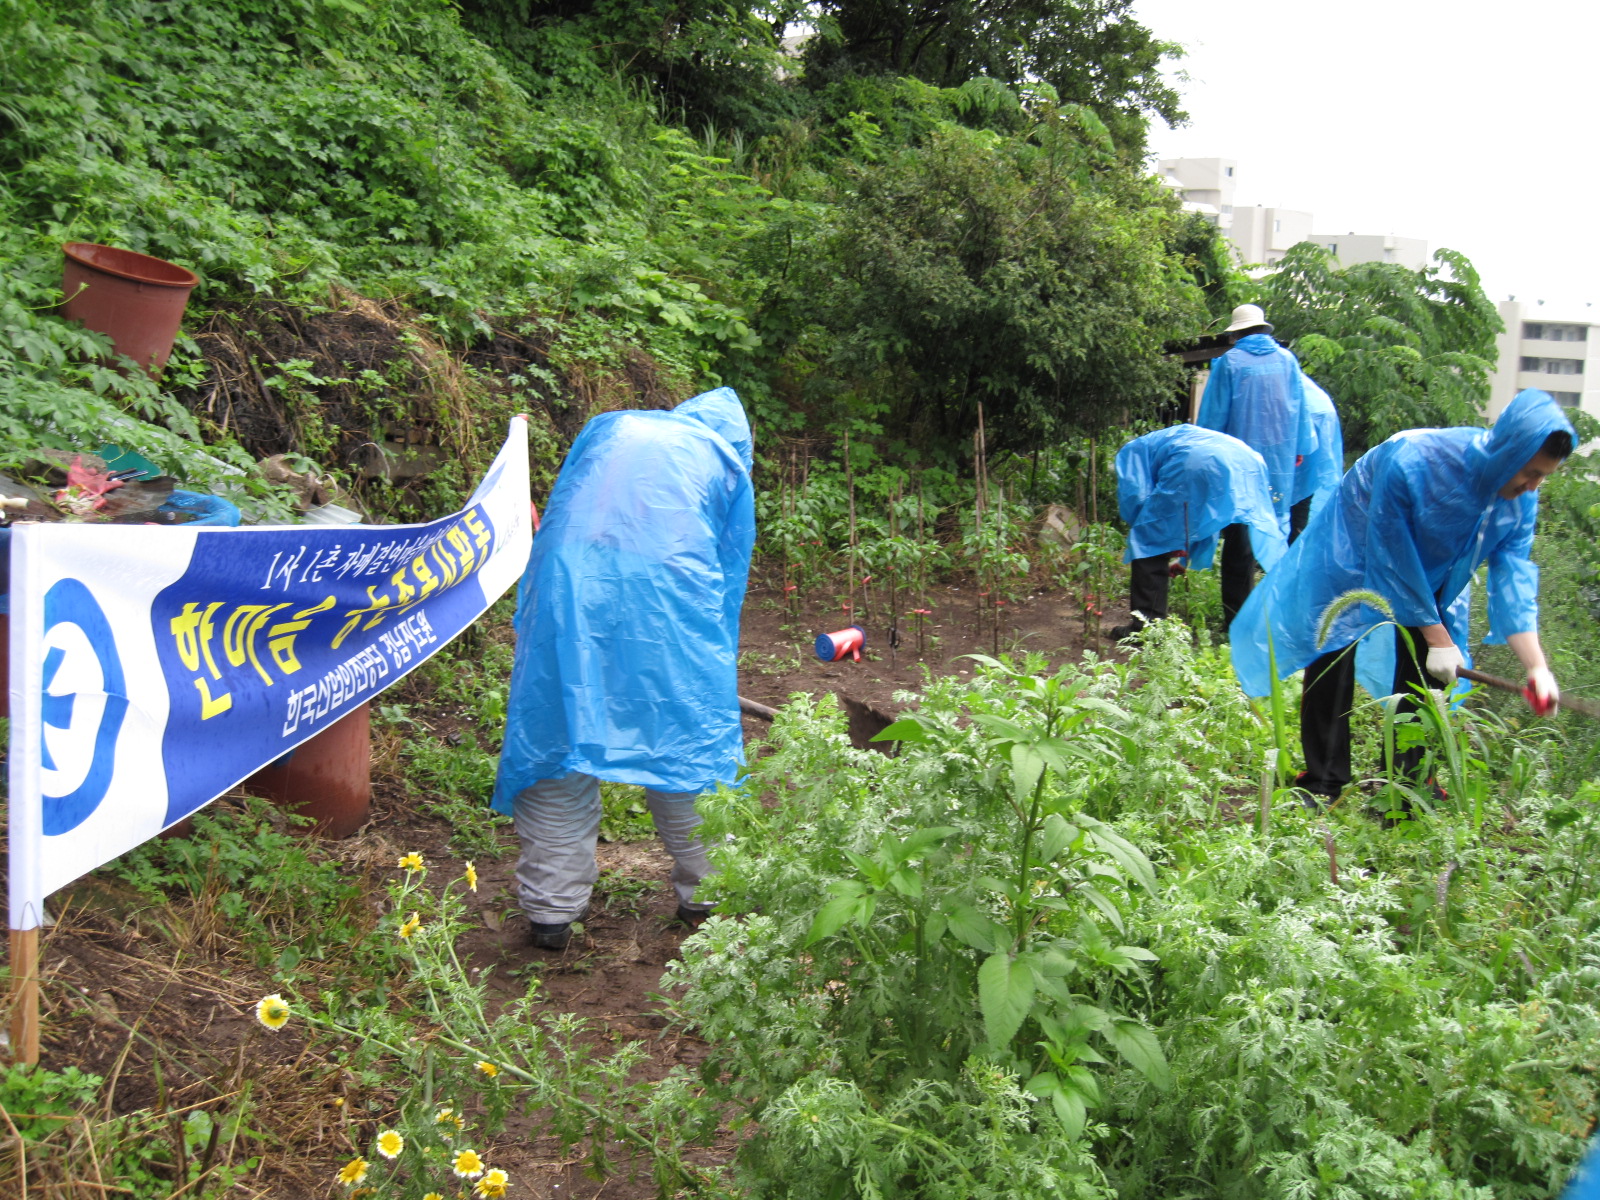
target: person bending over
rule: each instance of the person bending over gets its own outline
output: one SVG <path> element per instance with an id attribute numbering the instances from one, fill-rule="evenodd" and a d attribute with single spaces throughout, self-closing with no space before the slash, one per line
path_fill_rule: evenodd
<path id="1" fill-rule="evenodd" d="M 736 393 L 721 387 L 665 411 L 615 411 L 597 416 L 582 430 L 561 470 L 521 584 L 516 622 L 517 646 L 493 808 L 513 816 L 521 850 L 517 873 L 519 896 L 536 948 L 562 950 L 587 907 L 598 873 L 595 850 L 601 814 L 600 780 L 644 786 L 647 806 L 675 864 L 671 874 L 681 922 L 697 925 L 709 908 L 695 899 L 695 887 L 711 869 L 697 834 L 696 794 L 735 779 L 743 756 L 736 669 L 740 617 L 755 534 L 750 427 Z"/>
<path id="2" fill-rule="evenodd" d="M 1537 513 L 1537 489 L 1574 449 L 1574 430 L 1555 400 L 1540 390 L 1521 392 L 1489 428 L 1422 429 L 1398 433 L 1362 456 L 1286 555 L 1249 598 L 1233 624 L 1232 655 L 1236 674 L 1247 695 L 1264 696 L 1270 692 L 1269 642 L 1280 679 L 1304 668 L 1301 733 L 1306 769 L 1296 783 L 1323 800 L 1336 798 L 1351 780 L 1349 719 L 1356 676 L 1355 646 L 1368 635 L 1393 638 L 1394 666 L 1391 678 L 1365 679 L 1373 690 L 1401 695 L 1401 711 L 1416 710 L 1416 684 L 1450 687 L 1465 662 L 1465 605 L 1457 603 L 1480 564 L 1488 563 L 1488 642 L 1508 642 L 1526 670 L 1535 708 L 1544 712 L 1560 698 L 1537 635 L 1538 568 L 1530 559 Z M 1335 600 L 1355 588 L 1376 592 L 1392 609 L 1395 632 L 1373 633 L 1389 619 L 1371 604 L 1351 603 L 1319 637 L 1319 625 Z M 1397 766 L 1414 773 L 1422 755 L 1416 750 Z"/>
<path id="3" fill-rule="evenodd" d="M 1130 622 L 1109 632 L 1114 641 L 1142 630 L 1146 622 L 1168 616 L 1169 578 L 1185 569 L 1210 568 L 1220 532 L 1233 524 L 1248 529 L 1254 557 L 1270 568 L 1284 553 L 1285 543 L 1272 502 L 1267 466 L 1259 454 L 1234 437 L 1191 425 L 1182 425 L 1146 434 L 1127 443 L 1116 456 L 1119 510 L 1129 529 L 1125 561 L 1130 563 Z"/>

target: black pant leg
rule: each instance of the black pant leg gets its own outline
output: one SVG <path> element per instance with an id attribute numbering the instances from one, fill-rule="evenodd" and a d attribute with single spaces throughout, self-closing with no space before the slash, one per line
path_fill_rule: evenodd
<path id="1" fill-rule="evenodd" d="M 1290 523 L 1288 541 L 1291 545 L 1304 529 L 1309 519 L 1312 497 L 1307 497 L 1292 505 L 1290 512 Z"/>
<path id="2" fill-rule="evenodd" d="M 1400 714 L 1415 712 L 1420 708 L 1420 699 L 1414 685 L 1419 684 L 1430 688 L 1443 686 L 1428 674 L 1425 667 L 1427 647 L 1420 628 L 1412 627 L 1405 628 L 1395 627 L 1395 671 L 1392 690 L 1401 696 L 1397 709 Z M 1415 782 L 1426 756 L 1426 749 L 1420 746 L 1408 750 L 1396 752 L 1395 762 L 1396 773 Z"/>
<path id="3" fill-rule="evenodd" d="M 1334 799 L 1352 779 L 1351 756 L 1350 712 L 1354 696 L 1355 649 L 1353 645 L 1318 657 L 1305 669 L 1300 720 L 1302 747 L 1307 767 L 1299 782 L 1306 790 Z"/>
<path id="4" fill-rule="evenodd" d="M 1142 627 L 1141 614 L 1147 621 L 1169 616 L 1169 596 L 1170 580 L 1169 569 L 1170 555 L 1164 553 L 1133 560 L 1130 564 L 1130 609 L 1133 613 L 1132 622 L 1136 627 Z"/>
<path id="5" fill-rule="evenodd" d="M 1230 626 L 1233 619 L 1248 598 L 1254 584 L 1256 564 L 1250 544 L 1248 527 L 1242 524 L 1234 524 L 1226 527 L 1222 534 L 1222 559 L 1220 567 L 1221 596 L 1225 630 Z"/>

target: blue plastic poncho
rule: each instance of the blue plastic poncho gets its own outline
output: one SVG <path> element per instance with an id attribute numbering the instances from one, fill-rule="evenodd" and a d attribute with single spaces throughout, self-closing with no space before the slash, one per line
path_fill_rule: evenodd
<path id="1" fill-rule="evenodd" d="M 1294 496 L 1297 459 L 1311 457 L 1317 447 L 1317 439 L 1305 401 L 1303 375 L 1295 357 L 1265 333 L 1249 334 L 1213 363 L 1196 422 L 1199 426 L 1233 435 L 1259 453 L 1266 462 L 1272 487 L 1273 504 L 1285 533 Z"/>
<path id="2" fill-rule="evenodd" d="M 1402 626 L 1448 625 L 1454 636 L 1465 636 L 1448 611 L 1481 563 L 1489 563 L 1487 642 L 1500 642 L 1511 633 L 1536 631 L 1538 570 L 1530 558 L 1537 513 L 1536 491 L 1506 501 L 1497 494 L 1556 431 L 1574 432 L 1564 413 L 1545 392 L 1530 390 L 1520 393 L 1488 430 L 1472 428 L 1429 429 L 1401 432 L 1367 453 L 1346 473 L 1338 491 L 1253 593 L 1231 626 L 1233 666 L 1246 694 L 1264 696 L 1271 690 L 1267 640 L 1270 626 L 1279 678 L 1286 677 L 1324 653 L 1347 646 L 1388 619 L 1376 609 L 1361 603 L 1344 610 L 1319 643 L 1316 627 L 1328 605 L 1349 589 L 1369 589 L 1386 598 Z M 1388 694 L 1388 683 L 1369 676 L 1379 694 Z"/>
<path id="3" fill-rule="evenodd" d="M 576 440 L 561 470 L 533 545 L 519 595 L 516 656 L 493 807 L 509 814 L 515 795 L 535 782 L 574 771 L 669 792 L 695 792 L 735 779 L 743 755 L 736 672 L 739 625 L 755 533 L 750 427 L 736 393 L 722 387 L 684 402 L 671 411 L 616 411 L 594 417 Z"/>
<path id="4" fill-rule="evenodd" d="M 1116 455 L 1119 509 L 1130 530 L 1125 561 L 1188 549 L 1187 566 L 1200 570 L 1211 566 L 1218 537 L 1223 528 L 1236 523 L 1248 525 L 1254 557 L 1268 569 L 1281 558 L 1287 546 L 1272 504 L 1267 468 L 1260 455 L 1234 437 L 1192 425 L 1182 425 L 1146 434 L 1127 443 Z"/>
<path id="5" fill-rule="evenodd" d="M 1305 403 L 1316 438 L 1316 448 L 1296 469 L 1293 498 L 1296 503 L 1308 497 L 1313 498 L 1312 512 L 1319 510 L 1337 487 L 1344 473 L 1344 456 L 1341 421 L 1331 398 L 1311 377 L 1302 375 Z"/>

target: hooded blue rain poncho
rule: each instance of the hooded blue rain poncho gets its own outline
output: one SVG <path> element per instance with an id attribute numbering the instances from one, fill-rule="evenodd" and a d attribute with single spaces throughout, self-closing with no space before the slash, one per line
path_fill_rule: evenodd
<path id="1" fill-rule="evenodd" d="M 1267 467 L 1260 455 L 1236 438 L 1192 425 L 1182 425 L 1146 434 L 1126 444 L 1116 455 L 1119 509 L 1130 530 L 1125 561 L 1188 549 L 1187 566 L 1199 570 L 1211 567 L 1219 532 L 1237 522 L 1249 527 L 1253 554 L 1268 569 L 1281 558 L 1287 546 L 1272 503 Z"/>
<path id="2" fill-rule="evenodd" d="M 1490 429 L 1458 428 L 1400 432 L 1361 457 L 1345 475 L 1339 489 L 1241 609 L 1230 631 L 1234 669 L 1246 694 L 1261 696 L 1270 692 L 1269 627 L 1280 679 L 1304 667 L 1321 654 L 1346 647 L 1388 619 L 1368 604 L 1351 605 L 1333 623 L 1325 640 L 1318 640 L 1317 627 L 1328 605 L 1348 590 L 1366 588 L 1386 598 L 1401 626 L 1446 625 L 1465 651 L 1462 606 L 1450 611 L 1480 564 L 1489 563 L 1487 642 L 1502 642 L 1508 634 L 1537 631 L 1537 568 L 1530 558 L 1537 513 L 1537 491 L 1506 500 L 1496 494 L 1528 463 L 1551 433 L 1574 430 L 1559 406 L 1542 390 L 1519 393 Z M 1387 695 L 1389 679 L 1381 679 L 1363 671 L 1363 685 Z"/>
<path id="3" fill-rule="evenodd" d="M 1263 332 L 1242 337 L 1231 350 L 1214 361 L 1197 418 L 1197 425 L 1236 437 L 1261 455 L 1268 467 L 1273 505 L 1286 534 L 1295 491 L 1297 459 L 1309 459 L 1317 450 L 1317 438 L 1305 400 L 1303 375 L 1295 357 Z"/>
<path id="4" fill-rule="evenodd" d="M 743 756 L 736 673 L 739 625 L 755 533 L 751 430 L 735 391 L 724 387 L 685 401 L 670 411 L 616 411 L 597 416 L 585 426 L 560 470 L 519 591 L 516 656 L 493 807 L 509 814 L 516 794 L 539 780 L 576 772 L 667 792 L 695 792 L 734 780 Z"/>
<path id="5" fill-rule="evenodd" d="M 1312 512 L 1319 510 L 1337 487 L 1344 473 L 1344 457 L 1341 422 L 1331 397 L 1311 377 L 1302 375 L 1305 403 L 1316 438 L 1316 448 L 1296 469 L 1293 498 L 1296 503 L 1308 497 L 1313 498 Z"/>

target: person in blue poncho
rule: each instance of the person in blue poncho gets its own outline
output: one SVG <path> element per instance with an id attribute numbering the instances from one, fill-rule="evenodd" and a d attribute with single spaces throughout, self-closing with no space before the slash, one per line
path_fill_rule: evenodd
<path id="1" fill-rule="evenodd" d="M 1317 437 L 1305 399 L 1303 374 L 1295 357 L 1270 337 L 1271 327 L 1259 305 L 1247 304 L 1236 307 L 1225 333 L 1236 338 L 1232 349 L 1214 361 L 1196 420 L 1199 426 L 1233 435 L 1259 453 L 1267 464 L 1272 491 L 1272 502 L 1285 535 L 1290 535 L 1290 511 L 1295 498 L 1296 468 L 1317 451 Z M 1248 530 L 1243 526 L 1233 526 L 1223 532 L 1221 578 L 1224 625 L 1229 626 L 1253 586 L 1257 565 L 1251 552 Z"/>
<path id="2" fill-rule="evenodd" d="M 1130 562 L 1130 623 L 1111 630 L 1113 641 L 1140 631 L 1148 621 L 1168 616 L 1169 578 L 1185 569 L 1210 568 L 1218 537 L 1224 528 L 1238 524 L 1248 529 L 1255 558 L 1269 569 L 1286 551 L 1273 505 L 1267 467 L 1260 455 L 1234 437 L 1192 425 L 1182 425 L 1146 434 L 1124 445 L 1115 459 L 1120 514 L 1129 527 L 1125 561 Z"/>
<path id="3" fill-rule="evenodd" d="M 1395 663 L 1391 692 L 1403 695 L 1402 709 L 1414 708 L 1415 687 L 1428 675 L 1448 687 L 1465 661 L 1465 606 L 1457 602 L 1479 565 L 1488 563 L 1488 642 L 1508 642 L 1525 668 L 1536 711 L 1547 711 L 1560 697 L 1537 636 L 1537 568 L 1530 558 L 1537 513 L 1537 489 L 1574 448 L 1574 430 L 1555 400 L 1540 390 L 1520 393 L 1490 428 L 1418 429 L 1396 434 L 1361 457 L 1278 565 L 1254 591 L 1233 624 L 1233 667 L 1246 694 L 1262 697 L 1270 692 L 1272 663 L 1281 679 L 1304 667 L 1301 731 L 1306 768 L 1297 783 L 1315 797 L 1334 799 L 1351 780 L 1349 715 L 1353 699 L 1356 643 L 1390 620 L 1371 604 L 1353 603 L 1333 617 L 1325 635 L 1318 629 L 1334 600 L 1354 589 L 1366 589 L 1383 598 L 1393 611 Z M 1414 771 L 1421 758 L 1416 754 L 1400 768 Z"/>
<path id="4" fill-rule="evenodd" d="M 1337 487 L 1344 473 L 1344 457 L 1341 422 L 1331 397 L 1309 376 L 1302 375 L 1305 400 L 1317 442 L 1316 449 L 1296 467 L 1293 494 L 1295 503 L 1291 506 L 1289 540 L 1291 544 L 1305 528 L 1312 512 L 1323 505 Z"/>
<path id="5" fill-rule="evenodd" d="M 595 849 L 601 815 L 600 780 L 644 786 L 647 806 L 672 858 L 679 919 L 693 926 L 708 909 L 694 900 L 695 887 L 711 869 L 698 838 L 694 796 L 721 783 L 734 783 L 743 758 L 736 670 L 740 618 L 755 535 L 751 430 L 738 396 L 721 387 L 663 411 L 615 411 L 589 421 L 565 460 L 533 546 L 519 594 L 516 654 L 493 808 L 512 815 L 522 848 L 517 874 L 520 901 L 538 948 L 563 950 L 587 907 L 597 874 Z"/>

